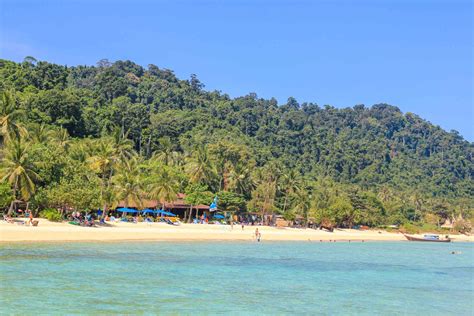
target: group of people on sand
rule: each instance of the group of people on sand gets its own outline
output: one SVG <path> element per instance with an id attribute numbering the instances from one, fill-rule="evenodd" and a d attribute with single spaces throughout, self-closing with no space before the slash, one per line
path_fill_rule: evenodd
<path id="1" fill-rule="evenodd" d="M 92 214 L 88 213 L 87 213 L 84 215 L 82 215 L 82 213 L 78 211 L 75 211 L 71 213 L 72 221 L 80 224 L 84 226 L 94 226 L 94 219 Z"/>
<path id="2" fill-rule="evenodd" d="M 3 217 L 6 222 L 12 224 L 16 223 L 19 224 L 30 226 L 30 225 L 35 226 L 34 224 L 34 220 L 33 215 L 31 211 L 26 210 L 24 214 L 25 218 L 28 218 L 27 222 L 23 221 L 14 220 L 11 215 L 7 214 L 4 214 Z M 22 212 L 23 211 L 19 210 L 20 211 Z"/>

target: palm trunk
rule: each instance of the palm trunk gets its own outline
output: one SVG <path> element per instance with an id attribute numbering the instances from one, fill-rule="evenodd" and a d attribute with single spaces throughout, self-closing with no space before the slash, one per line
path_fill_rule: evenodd
<path id="1" fill-rule="evenodd" d="M 13 212 L 16 201 L 18 186 L 18 178 L 16 178 L 13 190 L 13 193 L 14 197 L 10 205 L 7 215 L 10 216 L 12 213 Z"/>
<path id="2" fill-rule="evenodd" d="M 283 209 L 283 213 L 285 213 L 286 209 L 287 203 L 288 192 L 286 192 L 285 196 Z"/>
<path id="3" fill-rule="evenodd" d="M 14 209 L 15 201 L 17 200 L 13 199 L 10 205 L 7 215 L 10 216 L 12 213 Z"/>
<path id="4" fill-rule="evenodd" d="M 100 219 L 104 219 L 105 218 L 108 211 L 108 206 L 106 202 L 103 207 L 102 213 Z"/>
<path id="5" fill-rule="evenodd" d="M 189 216 L 187 220 L 188 223 L 191 223 L 192 213 L 193 208 L 192 204 L 191 204 L 189 212 Z"/>

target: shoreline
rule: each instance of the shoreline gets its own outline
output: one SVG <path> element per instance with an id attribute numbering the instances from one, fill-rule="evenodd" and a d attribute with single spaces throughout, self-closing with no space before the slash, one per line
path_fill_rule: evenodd
<path id="1" fill-rule="evenodd" d="M 194 241 L 198 242 L 207 241 L 242 241 L 255 242 L 254 234 L 257 227 L 262 235 L 262 241 L 270 241 L 274 242 L 281 241 L 338 242 L 363 242 L 386 241 L 407 241 L 403 234 L 378 230 L 368 230 L 362 231 L 350 229 L 338 229 L 331 233 L 323 230 L 296 228 L 280 228 L 264 226 L 245 226 L 243 231 L 240 225 L 234 225 L 233 229 L 228 225 L 182 224 L 178 227 L 162 223 L 113 223 L 112 226 L 84 227 L 71 225 L 66 222 L 60 223 L 50 222 L 44 219 L 40 219 L 39 226 L 35 227 L 23 225 L 12 224 L 4 222 L 0 222 L 0 244 L 11 243 L 60 242 L 122 242 L 133 241 L 142 242 L 165 241 L 180 241 L 187 242 Z M 474 242 L 474 236 L 458 235 L 449 235 L 454 242 Z"/>

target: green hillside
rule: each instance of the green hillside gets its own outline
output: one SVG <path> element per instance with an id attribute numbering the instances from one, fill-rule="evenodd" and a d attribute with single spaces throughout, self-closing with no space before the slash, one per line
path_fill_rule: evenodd
<path id="1" fill-rule="evenodd" d="M 435 223 L 442 223 L 447 217 L 460 216 L 470 219 L 474 205 L 474 146 L 455 131 L 448 132 L 412 113 L 403 113 L 396 107 L 386 104 L 378 104 L 368 107 L 361 105 L 342 109 L 310 103 L 300 103 L 291 96 L 285 104 L 280 104 L 274 99 L 263 99 L 253 93 L 234 99 L 219 91 L 207 91 L 194 74 L 189 80 L 178 79 L 172 71 L 151 65 L 145 68 L 130 61 L 109 62 L 103 59 L 94 66 L 69 67 L 27 58 L 22 64 L 0 59 L 0 89 L 2 93 L 2 170 L 3 180 L 1 201 L 6 210 L 27 201 L 37 210 L 53 207 L 79 209 L 111 208 L 120 200 L 138 201 L 144 199 L 171 200 L 179 192 L 186 192 L 192 203 L 208 203 L 216 193 L 220 199 L 219 207 L 228 211 L 268 213 L 281 213 L 287 217 L 319 222 L 325 218 L 340 226 L 397 224 L 409 221 Z M 13 195 L 19 201 L 11 204 Z"/>

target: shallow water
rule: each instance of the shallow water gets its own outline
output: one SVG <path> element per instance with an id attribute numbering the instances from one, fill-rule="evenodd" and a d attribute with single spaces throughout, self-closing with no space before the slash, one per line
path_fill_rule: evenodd
<path id="1" fill-rule="evenodd" d="M 0 245 L 0 311 L 4 314 L 175 314 L 254 314 L 395 315 L 474 315 L 474 245 L 466 243 L 443 244 L 399 242 L 346 243 L 274 242 L 255 243 L 197 242 L 181 243 L 163 242 L 129 242 L 125 243 L 65 243 Z M 461 251 L 454 256 L 451 251 Z"/>

